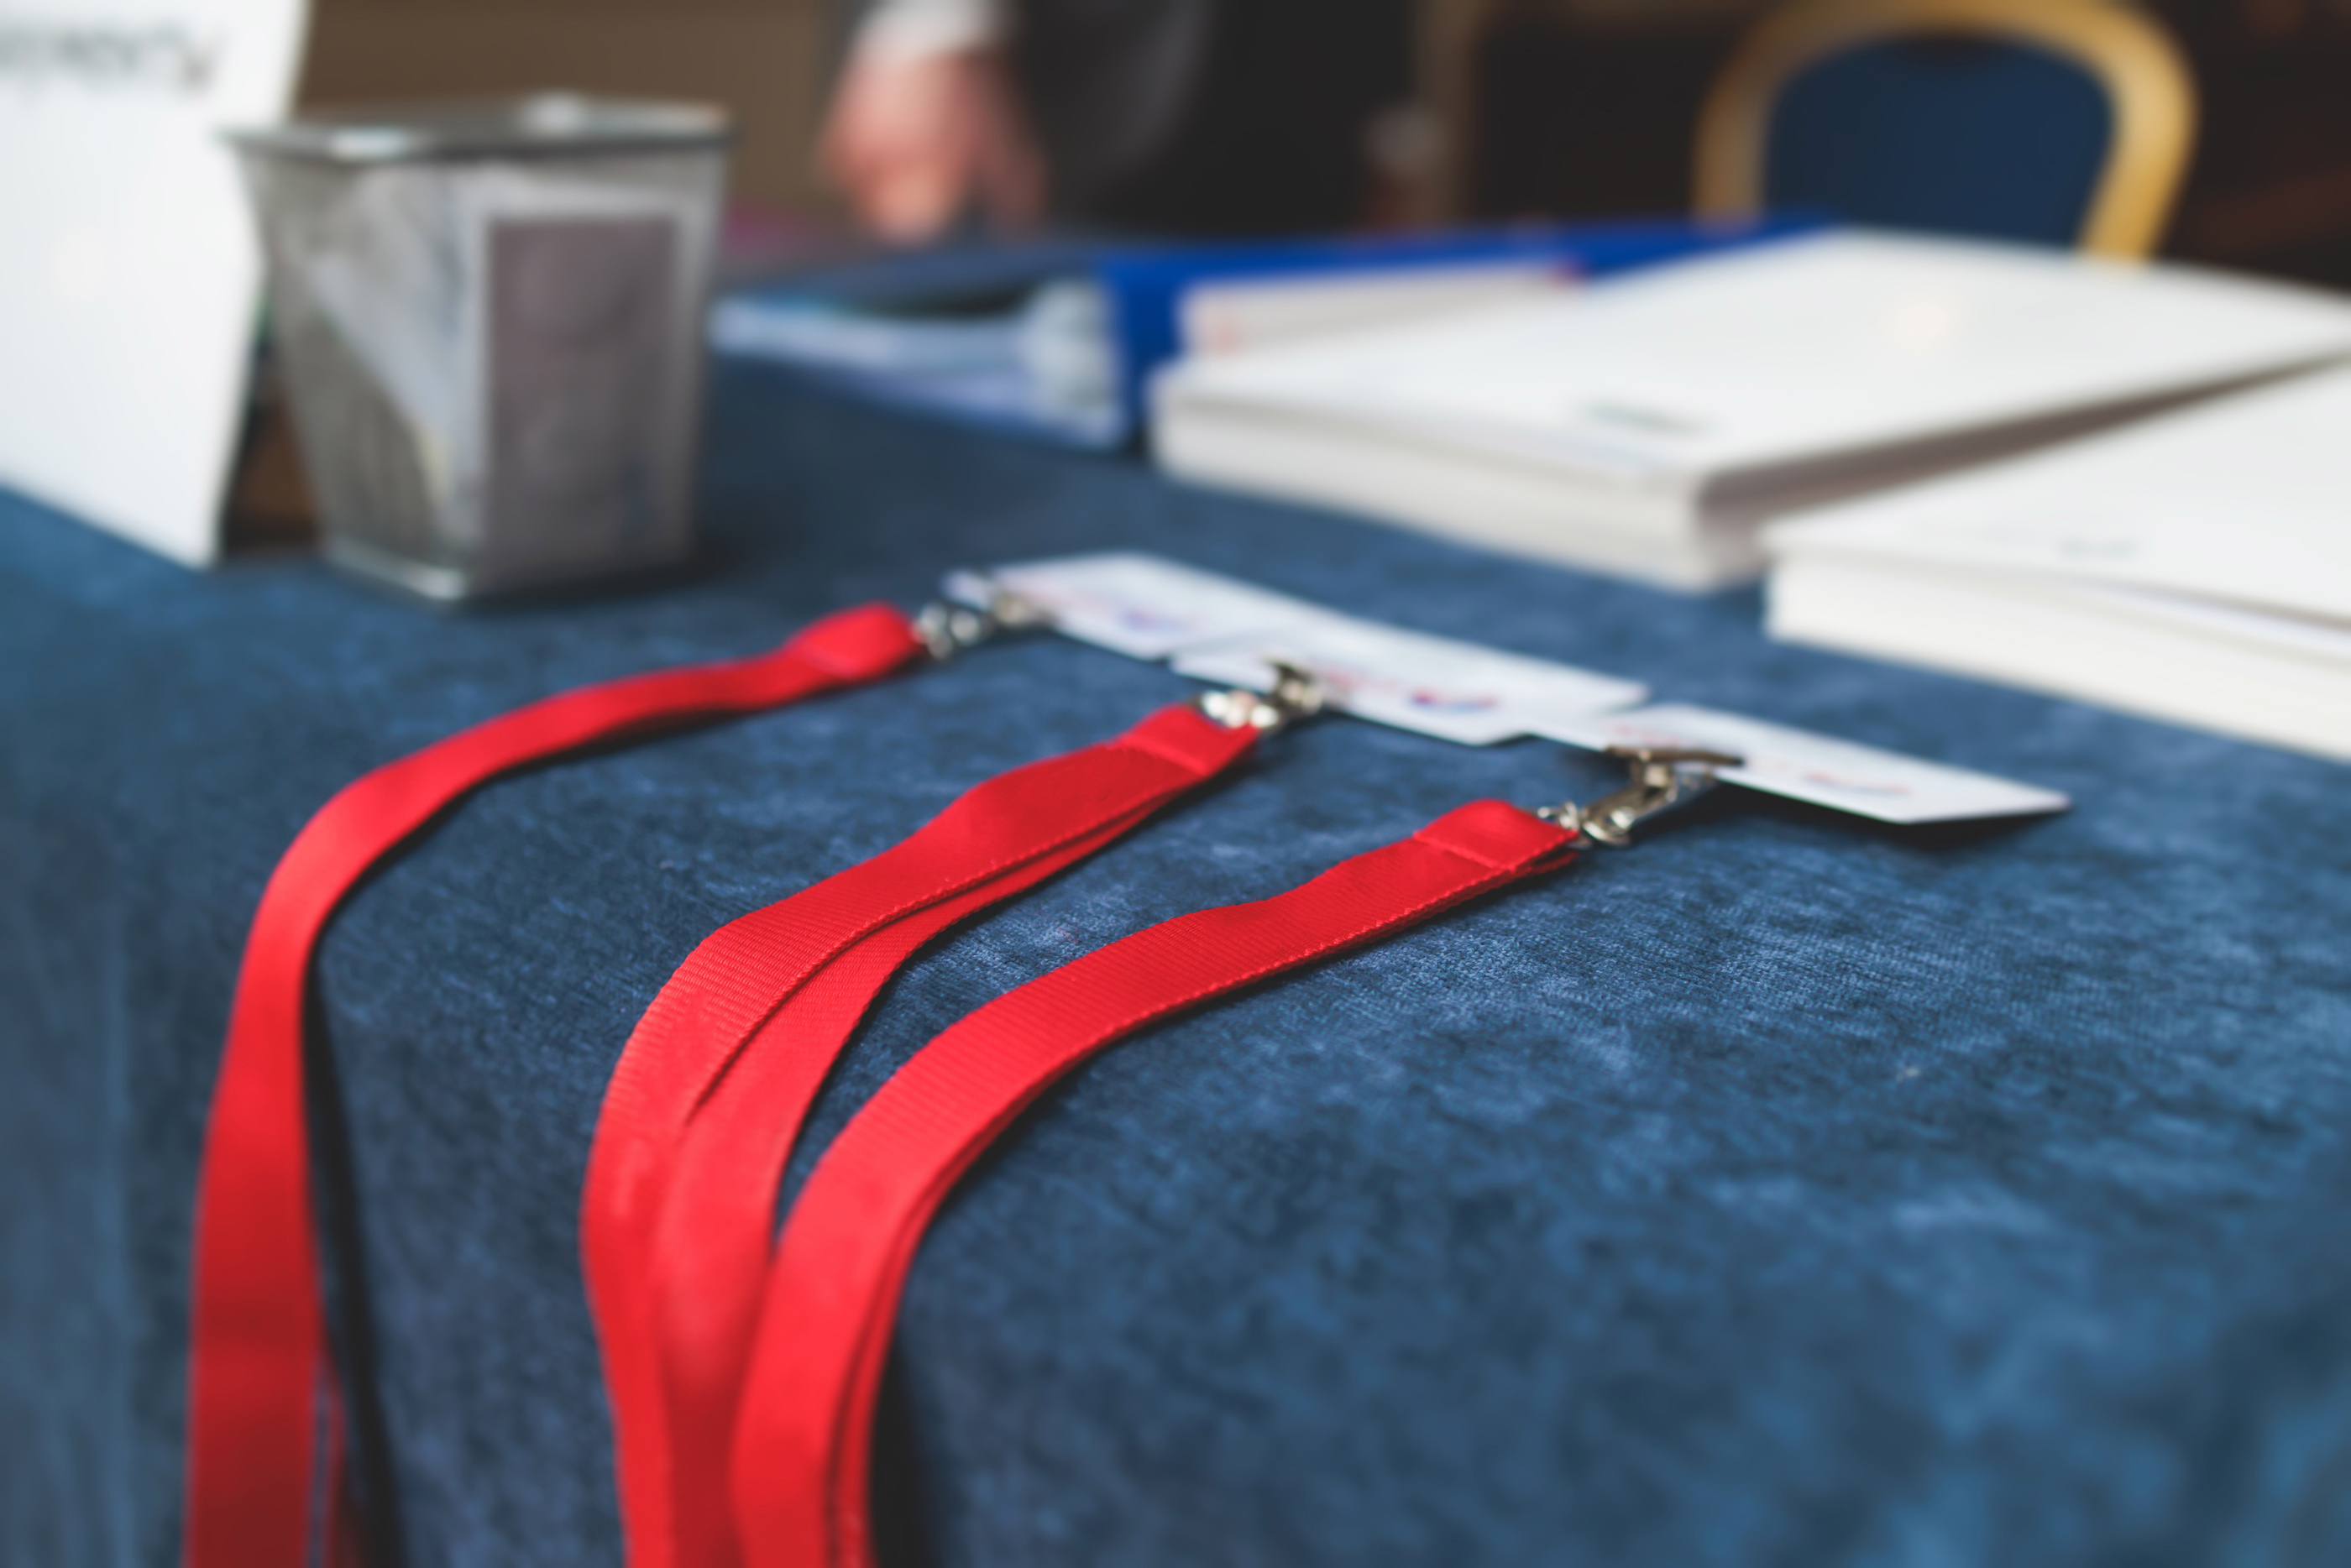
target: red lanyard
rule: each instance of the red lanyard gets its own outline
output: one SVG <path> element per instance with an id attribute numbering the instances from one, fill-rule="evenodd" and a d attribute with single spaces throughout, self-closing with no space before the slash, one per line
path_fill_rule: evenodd
<path id="1" fill-rule="evenodd" d="M 304 1115 L 303 1020 L 311 961 L 319 935 L 345 896 L 376 862 L 459 798 L 500 774 L 563 753 L 709 718 L 754 711 L 887 675 L 922 653 L 925 645 L 904 616 L 884 606 L 832 615 L 764 657 L 634 677 L 556 696 L 465 731 L 362 777 L 336 794 L 303 828 L 267 883 L 248 939 L 206 1133 L 196 1200 L 184 1546 L 187 1568 L 302 1568 L 310 1559 L 315 1463 L 323 1408 L 332 1405 L 309 1190 L 309 1155 Z"/>
<path id="2" fill-rule="evenodd" d="M 774 1194 L 793 1139 L 826 1072 L 883 985 L 931 938 L 1107 845 L 1250 753 L 1257 732 L 1216 722 L 1188 705 L 1165 709 L 1117 739 L 1015 770 L 976 786 L 928 825 L 890 850 L 714 932 L 678 969 L 635 1029 L 608 1089 L 589 1168 L 581 1220 L 583 1256 L 612 1411 L 630 1561 L 637 1568 L 733 1560 L 725 1466 L 772 1238 Z"/>
<path id="3" fill-rule="evenodd" d="M 980 1007 L 931 1043 L 885 1084 L 829 1148 L 794 1206 L 768 1276 L 732 1449 L 731 1487 L 743 1560 L 758 1568 L 870 1568 L 872 1555 L 866 1506 L 873 1406 L 903 1282 L 930 1219 L 966 1168 L 1051 1083 L 1102 1049 L 1158 1020 L 1403 929 L 1466 900 L 1568 863 L 1577 834 L 1502 803 L 1480 802 L 1455 810 L 1409 838 L 1346 861 L 1300 888 L 1267 900 L 1181 916 L 1087 955 Z"/>

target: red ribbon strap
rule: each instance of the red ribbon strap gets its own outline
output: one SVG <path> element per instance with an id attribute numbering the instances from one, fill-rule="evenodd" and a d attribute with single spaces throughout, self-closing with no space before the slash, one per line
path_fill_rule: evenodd
<path id="1" fill-rule="evenodd" d="M 325 1358 L 303 1090 L 303 1015 L 310 966 L 319 935 L 343 898 L 375 863 L 455 801 L 499 774 L 564 753 L 704 719 L 753 711 L 883 676 L 914 659 L 923 647 L 902 614 L 877 605 L 829 617 L 764 657 L 634 677 L 556 696 L 469 729 L 364 776 L 338 794 L 308 822 L 275 869 L 255 918 L 235 990 L 227 1044 L 214 1094 L 196 1199 L 184 1549 L 188 1568 L 305 1568 L 313 1534 L 312 1495 Z"/>
<path id="2" fill-rule="evenodd" d="M 632 1568 L 709 1567 L 737 1561 L 726 1480 L 738 1383 L 748 1352 L 772 1238 L 774 1196 L 794 1137 L 828 1070 L 880 991 L 921 946 L 955 923 L 1038 882 L 1115 839 L 1251 752 L 1256 738 L 1180 706 L 1165 709 L 1117 739 L 1017 769 L 977 786 L 893 849 L 716 931 L 681 965 L 638 1024 L 609 1085 L 590 1163 L 581 1219 L 583 1255 L 613 1416 L 623 1516 Z"/>
<path id="3" fill-rule="evenodd" d="M 1179 917 L 1085 956 L 981 1007 L 937 1037 L 886 1083 L 831 1146 L 794 1206 L 768 1278 L 731 1459 L 731 1489 L 746 1560 L 756 1568 L 870 1568 L 872 1554 L 866 1508 L 873 1406 L 902 1286 L 928 1221 L 966 1168 L 1049 1085 L 1095 1053 L 1155 1021 L 1416 923 L 1466 900 L 1567 863 L 1573 840 L 1569 833 L 1502 803 L 1480 802 L 1452 812 L 1409 839 L 1362 855 L 1275 898 Z"/>

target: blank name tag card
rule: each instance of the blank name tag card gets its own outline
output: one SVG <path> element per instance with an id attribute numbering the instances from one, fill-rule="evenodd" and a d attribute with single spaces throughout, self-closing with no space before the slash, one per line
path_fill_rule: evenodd
<path id="1" fill-rule="evenodd" d="M 1549 737 L 1584 749 L 1703 750 L 1737 756 L 1740 763 L 1714 770 L 1719 781 L 1889 823 L 1909 825 L 2042 815 L 2066 810 L 2072 802 L 2062 793 L 1701 707 L 1661 705 L 1553 726 L 1541 732 Z"/>
<path id="2" fill-rule="evenodd" d="M 1064 635 L 1140 659 L 1170 659 L 1178 674 L 1219 684 L 1270 691 L 1279 661 L 1311 675 L 1331 706 L 1353 716 L 1465 744 L 1484 745 L 1545 732 L 1544 726 L 1642 701 L 1647 689 L 1625 680 L 1352 618 L 1300 599 L 1143 553 L 1105 553 L 1019 564 L 950 576 L 946 592 L 961 603 L 985 608 L 999 592 L 1014 595 Z"/>
<path id="3" fill-rule="evenodd" d="M 1008 592 L 1048 618 L 1055 631 L 1136 659 L 1159 661 L 1186 648 L 1326 618 L 1330 613 L 1308 602 L 1146 554 L 1108 551 L 953 574 L 945 584 L 949 598 L 985 609 L 998 592 Z"/>
<path id="4" fill-rule="evenodd" d="M 1645 700 L 1646 688 L 1614 677 L 1348 618 L 1330 617 L 1186 650 L 1174 659 L 1176 671 L 1195 679 L 1269 691 L 1277 662 L 1313 677 L 1333 708 L 1359 718 L 1468 745 L 1489 745 L 1532 734 Z"/>
<path id="5" fill-rule="evenodd" d="M 260 294 L 261 255 L 223 128 L 274 120 L 285 112 L 300 55 L 305 16 L 303 0 L 157 0 L 129 7 L 105 0 L 0 0 L 0 480 L 183 562 L 207 564 L 219 552 L 219 507 L 241 426 Z"/>
<path id="6" fill-rule="evenodd" d="M 1009 597 L 1061 634 L 1134 658 L 1168 660 L 1178 674 L 1220 685 L 1273 691 L 1283 666 L 1307 676 L 1331 710 L 1454 742 L 1482 746 L 1533 735 L 1586 749 L 1708 753 L 1707 777 L 1893 824 L 1919 824 L 2040 815 L 2066 810 L 2071 801 L 2061 793 L 1722 711 L 1681 704 L 1643 706 L 1648 689 L 1617 677 L 1384 625 L 1143 553 L 1102 553 L 1023 563 L 949 576 L 948 596 L 978 609 Z"/>

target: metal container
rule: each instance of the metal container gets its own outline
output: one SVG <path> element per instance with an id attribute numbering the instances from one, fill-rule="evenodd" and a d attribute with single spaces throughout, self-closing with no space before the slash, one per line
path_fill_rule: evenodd
<path id="1" fill-rule="evenodd" d="M 682 563 L 694 550 L 692 493 L 703 374 L 702 324 L 712 275 L 730 130 L 725 113 L 706 107 L 547 95 L 503 102 L 422 106 L 316 117 L 232 134 L 266 247 L 272 328 L 329 557 L 347 567 L 440 600 L 465 599 L 633 574 Z"/>

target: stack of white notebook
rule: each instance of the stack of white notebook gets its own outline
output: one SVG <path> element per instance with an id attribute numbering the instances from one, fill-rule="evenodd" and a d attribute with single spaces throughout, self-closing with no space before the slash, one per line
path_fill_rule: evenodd
<path id="1" fill-rule="evenodd" d="M 2351 370 L 2333 369 L 2198 406 L 2073 444 L 1778 524 L 1766 539 L 1775 560 L 1769 592 L 1771 630 L 1787 639 L 1954 670 L 2339 758 L 2351 759 Z"/>
<path id="2" fill-rule="evenodd" d="M 2129 267 L 2067 255 L 1970 243 L 1845 234 L 1796 239 L 1670 265 L 1573 293 L 1512 301 L 1431 320 L 1180 363 L 1157 383 L 1154 443 L 1162 464 L 1178 476 L 1341 507 L 1481 545 L 1689 588 L 1719 587 L 1761 572 L 1756 524 L 1773 516 L 2027 449 L 2286 371 L 2351 356 L 2351 304 L 2312 290 L 2174 267 Z"/>

